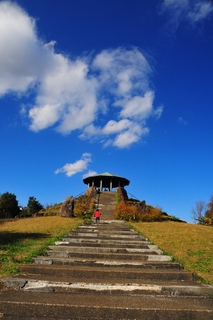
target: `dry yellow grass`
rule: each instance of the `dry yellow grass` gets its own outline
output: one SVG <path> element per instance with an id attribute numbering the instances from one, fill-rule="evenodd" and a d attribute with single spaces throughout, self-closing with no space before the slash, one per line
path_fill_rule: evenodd
<path id="1" fill-rule="evenodd" d="M 148 223 L 142 222 L 140 223 L 132 223 L 133 227 L 144 235 L 165 252 L 172 256 L 177 261 L 181 263 L 185 269 L 194 272 L 208 283 L 213 284 L 213 228 L 205 226 L 171 222 L 156 222 Z M 47 245 L 51 238 L 59 237 L 65 234 L 82 223 L 82 219 L 70 218 L 63 218 L 59 216 L 54 216 L 50 217 L 42 217 L 19 219 L 11 221 L 0 220 L 0 277 L 8 275 L 17 272 L 17 268 L 19 264 L 30 262 L 31 257 L 38 254 L 39 250 L 44 249 Z"/>
<path id="2" fill-rule="evenodd" d="M 147 223 L 132 223 L 133 227 L 140 232 L 152 242 L 164 251 L 173 257 L 174 259 L 182 264 L 186 270 L 194 272 L 198 277 L 203 279 L 207 283 L 213 284 L 213 228 L 205 226 L 172 222 L 159 222 Z"/>
<path id="3" fill-rule="evenodd" d="M 51 236 L 58 236 L 59 233 L 69 231 L 69 230 L 77 225 L 82 222 L 82 220 L 75 218 L 63 218 L 59 216 L 46 216 L 48 217 L 43 217 L 27 218 L 17 219 L 9 221 L 7 219 L 4 223 L 4 220 L 0 220 L 0 233 L 5 232 L 9 232 L 30 233 L 43 233 L 48 234 Z"/>

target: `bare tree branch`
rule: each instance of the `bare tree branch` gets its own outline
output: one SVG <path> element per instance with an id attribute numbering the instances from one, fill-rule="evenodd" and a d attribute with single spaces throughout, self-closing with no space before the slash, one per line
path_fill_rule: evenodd
<path id="1" fill-rule="evenodd" d="M 207 206 L 206 208 L 206 203 L 203 201 L 201 200 L 196 202 L 194 207 L 192 207 L 192 218 L 193 218 L 195 223 L 199 223 L 204 216 Z"/>

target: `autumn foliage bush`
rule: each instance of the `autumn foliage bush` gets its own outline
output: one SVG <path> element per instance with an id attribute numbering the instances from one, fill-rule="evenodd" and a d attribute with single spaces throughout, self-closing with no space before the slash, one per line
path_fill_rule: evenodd
<path id="1" fill-rule="evenodd" d="M 202 220 L 203 220 L 202 222 L 204 225 L 208 225 L 213 226 L 213 196 L 211 196 L 210 201 L 207 206 L 208 206 L 208 210 L 206 211 L 205 216 Z"/>
<path id="2" fill-rule="evenodd" d="M 89 190 L 92 192 L 87 192 L 83 195 L 75 199 L 74 211 L 74 215 L 80 218 L 91 217 L 94 211 L 96 200 L 96 193 L 93 192 L 93 190 Z"/>
<path id="3" fill-rule="evenodd" d="M 146 222 L 165 221 L 168 220 L 168 216 L 165 216 L 160 209 L 159 209 L 149 206 L 146 207 L 146 212 L 140 213 L 142 212 L 138 211 L 137 206 L 133 204 L 129 204 L 128 202 L 120 201 L 122 202 L 116 204 L 114 208 L 114 217 L 115 219 L 119 219 L 127 221 L 133 221 L 137 222 L 141 221 Z"/>
<path id="4" fill-rule="evenodd" d="M 123 201 L 122 200 L 119 204 L 118 202 L 114 208 L 114 217 L 115 219 L 119 219 L 127 221 L 139 221 L 139 213 L 134 205 L 131 205 Z"/>
<path id="5" fill-rule="evenodd" d="M 83 196 L 79 196 L 79 197 L 75 199 L 74 208 L 74 215 L 78 217 L 81 217 L 86 210 L 87 202 L 87 198 L 84 194 Z"/>
<path id="6" fill-rule="evenodd" d="M 143 211 L 141 211 L 139 205 L 138 207 L 139 201 L 129 201 L 124 197 L 124 193 L 122 189 L 123 188 L 117 188 L 116 193 L 116 204 L 114 208 L 114 218 L 117 219 L 128 221 L 132 221 L 139 222 L 139 221 L 146 222 L 151 222 L 162 221 L 173 220 L 173 218 L 165 213 L 164 213 L 159 209 L 145 204 L 145 200 L 144 202 Z"/>

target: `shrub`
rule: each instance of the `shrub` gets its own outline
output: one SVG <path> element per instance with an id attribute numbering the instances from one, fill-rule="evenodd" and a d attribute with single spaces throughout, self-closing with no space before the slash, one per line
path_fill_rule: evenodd
<path id="1" fill-rule="evenodd" d="M 86 194 L 75 199 L 74 214 L 76 216 L 80 218 L 87 219 L 91 219 L 91 217 L 93 213 L 95 208 L 96 198 L 96 193 L 91 190 L 90 194 L 89 192 L 85 193 Z"/>
<path id="2" fill-rule="evenodd" d="M 86 209 L 87 202 L 87 198 L 84 194 L 83 196 L 79 196 L 79 197 L 75 199 L 74 211 L 74 215 L 78 217 L 83 217 L 81 216 L 85 213 Z"/>
<path id="3" fill-rule="evenodd" d="M 20 211 L 19 216 L 20 218 L 29 217 L 29 214 L 27 208 L 25 207 L 26 208 L 21 208 Z"/>
<path id="4" fill-rule="evenodd" d="M 127 221 L 139 221 L 140 215 L 136 207 L 136 206 L 129 204 L 123 201 L 119 203 L 114 207 L 114 217 L 115 219 L 119 219 Z"/>
<path id="5" fill-rule="evenodd" d="M 121 202 L 116 204 L 114 208 L 114 217 L 115 219 L 119 219 L 127 221 L 131 221 L 140 222 L 138 221 L 145 222 L 158 222 L 170 220 L 175 220 L 170 216 L 165 213 L 164 213 L 158 208 L 153 207 L 148 205 L 145 205 L 145 207 L 143 211 L 140 210 L 140 207 L 137 206 L 138 202 L 133 203 L 135 202 L 130 201 L 130 203 L 129 203 L 125 201 L 121 201 Z M 177 218 L 176 217 L 175 221 L 179 219 Z"/>
<path id="6" fill-rule="evenodd" d="M 205 225 L 209 226 L 213 226 L 213 218 L 206 217 L 202 217 L 201 219 L 200 217 L 199 223 Z"/>

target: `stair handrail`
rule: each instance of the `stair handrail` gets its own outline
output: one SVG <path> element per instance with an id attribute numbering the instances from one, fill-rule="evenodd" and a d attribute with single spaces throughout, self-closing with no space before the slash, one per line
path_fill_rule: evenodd
<path id="1" fill-rule="evenodd" d="M 92 186 L 91 191 L 88 197 L 86 207 L 86 212 L 87 214 L 90 204 L 91 200 L 94 194 L 95 189 L 94 186 Z"/>
<path id="2" fill-rule="evenodd" d="M 128 198 L 129 196 L 129 195 L 133 198 L 139 201 L 140 203 L 140 200 L 132 194 L 128 192 Z"/>

